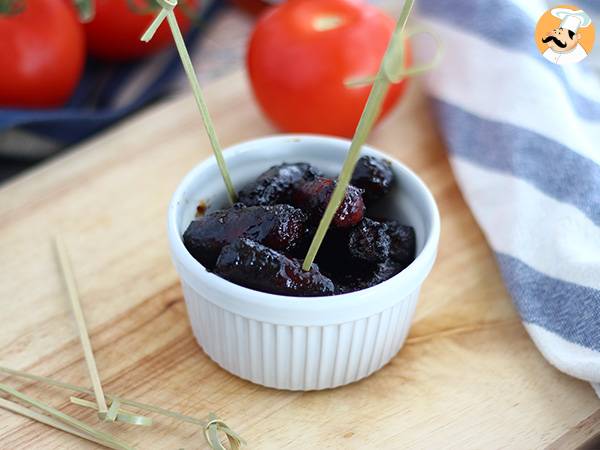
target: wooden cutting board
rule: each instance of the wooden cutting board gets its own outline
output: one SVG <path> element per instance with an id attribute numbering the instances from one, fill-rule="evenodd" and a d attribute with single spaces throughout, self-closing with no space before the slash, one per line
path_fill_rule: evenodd
<path id="1" fill-rule="evenodd" d="M 89 385 L 82 353 L 51 246 L 51 234 L 60 231 L 69 247 L 105 391 L 200 417 L 213 410 L 245 438 L 252 449 L 475 448 L 572 448 L 600 430 L 600 402 L 589 385 L 559 373 L 540 356 L 526 333 L 503 286 L 491 252 L 457 188 L 440 139 L 419 86 L 413 83 L 404 102 L 370 138 L 370 143 L 405 162 L 427 182 L 438 201 L 443 222 L 439 259 L 425 284 L 408 342 L 391 363 L 369 378 L 349 386 L 322 392 L 298 393 L 270 390 L 239 379 L 222 370 L 203 353 L 192 336 L 176 274 L 170 262 L 165 228 L 167 204 L 177 184 L 186 172 L 211 152 L 191 96 L 161 103 L 97 138 L 0 188 L 0 293 L 2 301 L 0 336 L 0 364 L 82 385 Z M 205 92 L 224 146 L 274 132 L 257 110 L 242 73 L 209 85 Z M 0 410 L 0 449 L 72 449 L 95 448 L 84 441 Z M 122 425 L 102 426 L 142 449 L 206 448 L 201 429 L 160 418 L 151 430 Z M 70 405 L 65 392 L 1 376 L 4 381 L 94 424 L 93 415 Z"/>

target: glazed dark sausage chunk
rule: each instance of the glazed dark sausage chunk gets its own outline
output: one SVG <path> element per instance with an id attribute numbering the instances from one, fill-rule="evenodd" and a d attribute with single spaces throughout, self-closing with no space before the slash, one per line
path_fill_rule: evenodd
<path id="1" fill-rule="evenodd" d="M 317 266 L 313 264 L 310 271 L 303 271 L 301 261 L 291 259 L 280 253 L 265 246 L 248 239 L 243 238 L 237 240 L 223 248 L 215 266 L 215 273 L 228 280 L 240 285 L 257 290 L 276 294 L 296 296 L 318 296 L 333 295 L 334 291 L 333 281 L 321 274 Z"/>
<path id="2" fill-rule="evenodd" d="M 193 257 L 205 266 L 208 270 L 212 270 L 222 247 L 243 236 L 264 244 L 273 249 L 287 252 L 292 250 L 302 238 L 305 232 L 307 218 L 304 212 L 289 205 L 275 205 L 271 206 L 235 207 L 216 211 L 206 215 L 192 222 L 183 235 L 184 244 Z"/>
<path id="3" fill-rule="evenodd" d="M 353 175 L 351 180 L 351 184 L 364 190 L 363 198 L 368 204 L 375 201 L 386 195 L 391 189 L 393 181 L 393 173 L 391 169 L 391 163 L 386 160 L 377 158 L 370 156 L 363 156 L 358 161 L 355 167 Z"/>
<path id="4" fill-rule="evenodd" d="M 377 222 L 368 218 L 364 218 L 350 233 L 349 240 L 349 251 L 354 257 L 367 262 L 382 262 L 386 260 L 390 253 L 391 240 L 388 234 L 388 228 L 386 224 Z"/>
<path id="5" fill-rule="evenodd" d="M 238 201 L 248 206 L 263 205 L 271 205 L 291 202 L 292 189 L 301 182 L 312 181 L 316 176 L 321 175 L 320 171 L 316 169 L 307 163 L 283 163 L 283 164 L 272 167 L 260 175 L 257 179 L 246 186 L 238 193 Z"/>
<path id="6" fill-rule="evenodd" d="M 335 187 L 335 180 L 323 177 L 316 177 L 314 180 L 299 184 L 294 190 L 292 197 L 292 204 L 304 210 L 316 224 L 320 220 L 328 204 Z M 336 213 L 332 222 L 334 226 L 342 228 L 349 227 L 357 224 L 363 217 L 365 208 L 361 190 L 356 187 L 349 185 L 345 196 Z"/>
<path id="7" fill-rule="evenodd" d="M 364 266 L 362 271 L 357 274 L 350 274 L 336 281 L 336 293 L 340 294 L 353 292 L 375 286 L 389 279 L 402 271 L 404 266 L 389 258 L 383 262 L 368 266 Z"/>
<path id="8" fill-rule="evenodd" d="M 385 221 L 385 225 L 387 226 L 387 233 L 390 238 L 390 256 L 391 258 L 405 267 L 409 265 L 415 258 L 416 252 L 416 237 L 414 228 L 410 226 L 401 224 L 397 221 Z"/>

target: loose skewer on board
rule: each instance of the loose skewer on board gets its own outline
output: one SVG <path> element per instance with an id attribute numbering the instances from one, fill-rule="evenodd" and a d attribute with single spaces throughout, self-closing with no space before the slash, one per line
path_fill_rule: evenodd
<path id="1" fill-rule="evenodd" d="M 106 415 L 108 410 L 97 367 L 79 298 L 79 295 L 73 271 L 63 239 L 59 236 L 55 236 L 54 242 L 59 264 L 63 277 L 74 316 L 83 350 L 85 359 L 98 408 L 98 414 L 103 420 Z"/>

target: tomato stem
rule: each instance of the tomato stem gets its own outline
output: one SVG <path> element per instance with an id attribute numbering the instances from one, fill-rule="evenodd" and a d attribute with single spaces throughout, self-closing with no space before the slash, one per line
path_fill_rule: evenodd
<path id="1" fill-rule="evenodd" d="M 25 0 L 0 0 L 0 14 L 5 15 L 15 15 L 21 13 L 25 8 Z"/>
<path id="2" fill-rule="evenodd" d="M 92 0 L 73 0 L 74 5 L 78 11 L 80 20 L 83 22 L 88 22 L 92 20 L 95 14 L 94 3 Z"/>
<path id="3" fill-rule="evenodd" d="M 342 17 L 334 15 L 325 15 L 323 16 L 319 16 L 314 19 L 312 24 L 314 29 L 318 31 L 327 31 L 332 30 L 339 27 L 343 25 L 344 21 Z"/>
<path id="4" fill-rule="evenodd" d="M 145 6 L 143 7 L 139 6 L 139 1 L 133 0 L 127 0 L 127 4 L 130 10 L 135 13 L 142 15 L 155 12 L 159 10 L 160 8 L 159 4 L 154 0 L 144 0 Z"/>

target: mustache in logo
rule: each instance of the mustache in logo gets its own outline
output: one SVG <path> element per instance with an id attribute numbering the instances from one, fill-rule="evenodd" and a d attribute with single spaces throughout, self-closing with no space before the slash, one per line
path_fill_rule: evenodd
<path id="1" fill-rule="evenodd" d="M 562 42 L 557 38 L 554 36 L 548 36 L 544 38 L 542 38 L 542 42 L 545 43 L 549 43 L 547 42 L 553 41 L 557 46 L 561 48 L 565 48 L 567 45 L 567 44 Z"/>

